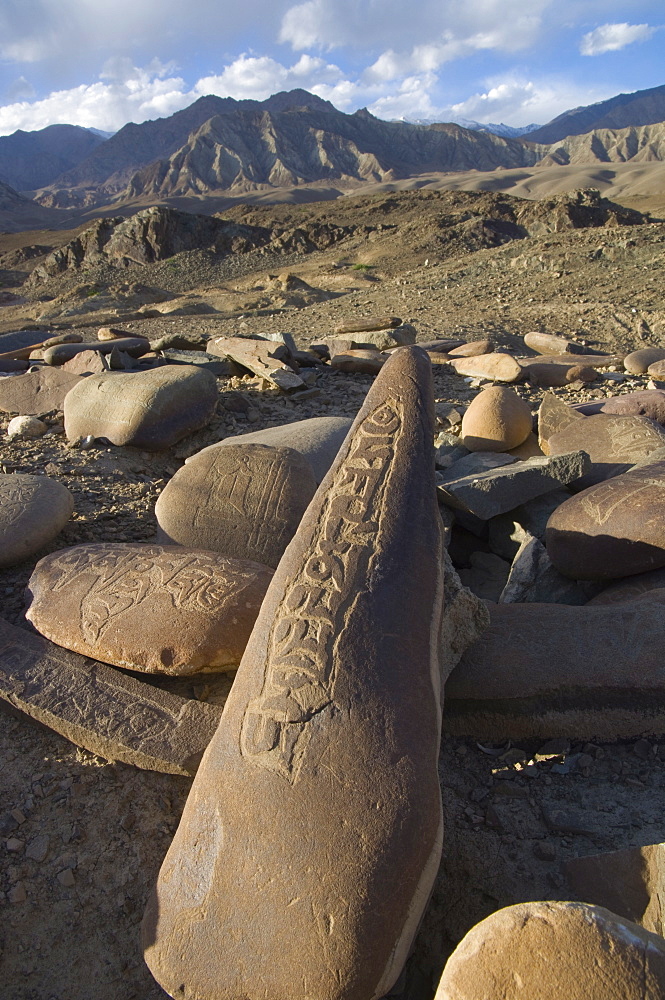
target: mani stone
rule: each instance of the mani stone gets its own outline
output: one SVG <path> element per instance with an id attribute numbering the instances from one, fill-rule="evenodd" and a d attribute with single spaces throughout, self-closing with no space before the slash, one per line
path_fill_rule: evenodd
<path id="1" fill-rule="evenodd" d="M 469 931 L 447 961 L 434 1000 L 565 1000 L 661 1000 L 665 993 L 665 940 L 602 907 L 573 902 L 546 901 L 522 903 L 496 911 Z"/>
<path id="2" fill-rule="evenodd" d="M 351 417 L 323 416 L 293 422 L 229 437 L 199 452 L 198 456 L 220 447 L 250 444 L 262 444 L 274 447 L 290 448 L 299 452 L 310 464 L 317 484 L 321 482 L 338 452 L 347 434 L 352 422 Z M 186 464 L 194 459 L 186 459 Z"/>
<path id="3" fill-rule="evenodd" d="M 440 669 L 438 653 L 443 593 L 440 519 L 435 498 L 432 447 L 434 420 L 430 362 L 423 351 L 413 348 L 395 353 L 374 382 L 347 439 L 274 576 L 224 710 L 223 718 L 200 768 L 144 918 L 143 933 L 146 960 L 156 979 L 169 994 L 197 1000 L 303 1000 L 371 1000 L 387 994 L 401 973 L 433 884 L 441 856 L 442 816 L 437 766 L 440 717 Z"/>
<path id="4" fill-rule="evenodd" d="M 546 529 L 546 546 L 552 562 L 561 573 L 573 579 L 614 579 L 642 573 L 665 566 L 665 460 L 649 465 L 644 465 L 592 487 L 565 501 L 551 516 Z"/>
<path id="5" fill-rule="evenodd" d="M 641 390 L 596 401 L 575 405 L 574 409 L 585 415 L 591 415 L 595 413 L 606 413 L 618 415 L 630 415 L 645 416 L 659 424 L 665 425 L 665 392 L 661 388 L 651 390 Z"/>
<path id="6" fill-rule="evenodd" d="M 624 367 L 626 371 L 632 374 L 645 374 L 654 363 L 665 360 L 665 349 L 656 347 L 643 348 L 628 354 L 624 359 Z"/>
<path id="7" fill-rule="evenodd" d="M 485 389 L 477 394 L 464 414 L 461 428 L 463 445 L 471 451 L 494 451 L 503 452 L 517 447 L 525 441 L 532 431 L 532 414 L 528 403 L 516 394 L 514 390 L 499 386 L 493 386 Z"/>
<path id="8" fill-rule="evenodd" d="M 541 355 L 559 355 L 567 353 L 582 355 L 588 353 L 585 347 L 560 336 L 538 332 L 530 332 L 525 335 L 523 339 L 526 346 L 530 349 Z"/>
<path id="9" fill-rule="evenodd" d="M 578 480 L 589 467 L 588 458 L 585 452 L 579 451 L 553 457 L 537 457 L 492 469 L 486 472 L 474 473 L 457 479 L 453 478 L 458 463 L 452 466 L 443 477 L 438 478 L 437 489 L 442 502 L 449 506 L 475 515 L 484 521 L 506 512 L 536 497 L 558 489 L 564 484 Z"/>
<path id="10" fill-rule="evenodd" d="M 49 368 L 43 368 L 39 370 L 0 380 L 0 411 L 22 415 L 37 415 L 62 409 L 66 395 L 80 380 L 79 375 Z"/>
<path id="11" fill-rule="evenodd" d="M 522 379 L 523 373 L 521 366 L 511 355 L 497 352 L 477 356 L 457 358 L 451 357 L 451 362 L 457 374 L 477 378 L 481 378 L 508 383 L 516 382 Z"/>
<path id="12" fill-rule="evenodd" d="M 138 373 L 110 373 L 82 378 L 64 400 L 65 431 L 70 442 L 87 437 L 106 438 L 114 445 L 129 445 L 149 451 L 156 451 L 168 448 L 189 434 L 207 424 L 214 413 L 217 401 L 217 384 L 214 376 L 204 370 L 175 366 L 166 366 L 157 369 Z"/>
<path id="13" fill-rule="evenodd" d="M 617 738 L 665 732 L 665 676 L 662 651 L 665 640 L 665 591 L 659 590 L 622 604 L 574 606 L 562 604 L 529 604 L 513 603 L 489 605 L 490 627 L 465 652 L 446 683 L 445 730 L 452 735 L 467 735 L 479 740 L 564 737 L 576 739 Z"/>
<path id="14" fill-rule="evenodd" d="M 43 637 L 13 626 L 0 618 L 0 697 L 77 745 L 111 760 L 119 760 L 142 768 L 174 774 L 193 775 L 219 721 L 220 706 L 183 699 L 107 666 L 61 648 Z"/>
<path id="15" fill-rule="evenodd" d="M 665 567 L 617 580 L 605 588 L 587 603 L 592 604 L 613 604 L 632 600 L 650 591 L 655 590 L 665 589 Z"/>
<path id="16" fill-rule="evenodd" d="M 577 485 L 577 489 L 582 490 L 626 472 L 634 465 L 648 459 L 665 448 L 665 430 L 646 417 L 630 416 L 617 416 L 601 413 L 577 420 L 550 436 L 547 443 L 550 456 L 559 455 L 578 449 L 584 449 L 591 461 L 590 469 Z"/>
<path id="17" fill-rule="evenodd" d="M 214 551 L 233 558 L 248 559 L 275 568 L 299 524 L 305 509 L 315 493 L 317 484 L 308 461 L 292 448 L 237 443 L 232 446 L 207 448 L 192 457 L 176 473 L 159 496 L 155 510 L 158 523 L 158 541 Z"/>
<path id="18" fill-rule="evenodd" d="M 650 932 L 663 936 L 665 931 L 665 844 L 660 843 L 594 855 L 569 859 L 564 862 L 564 871 L 570 887 L 584 902 L 602 906 L 634 922 Z"/>
<path id="19" fill-rule="evenodd" d="M 549 455 L 549 438 L 555 434 L 566 429 L 570 424 L 583 420 L 583 415 L 574 407 L 568 405 L 553 393 L 544 393 L 538 413 L 538 441 L 542 452 Z"/>
<path id="20" fill-rule="evenodd" d="M 57 536 L 71 516 L 74 506 L 73 497 L 66 487 L 56 480 L 43 475 L 17 474 L 0 474 L 0 567 L 12 566 L 26 559 Z"/>
<path id="21" fill-rule="evenodd" d="M 94 351 L 104 354 L 109 354 L 116 349 L 127 353 L 132 357 L 137 358 L 151 350 L 150 342 L 145 338 L 138 338 L 130 337 L 122 339 L 115 339 L 108 341 L 98 341 L 87 343 L 72 343 L 62 344 L 47 348 L 42 354 L 42 359 L 47 365 L 56 366 L 62 365 L 84 351 Z"/>
<path id="22" fill-rule="evenodd" d="M 174 546 L 102 543 L 81 545 L 56 552 L 39 561 L 28 584 L 29 607 L 25 615 L 42 635 L 69 649 L 113 665 L 147 673 L 178 675 L 234 669 L 238 666 L 272 575 L 268 568 L 248 561 L 228 559 L 216 553 Z"/>

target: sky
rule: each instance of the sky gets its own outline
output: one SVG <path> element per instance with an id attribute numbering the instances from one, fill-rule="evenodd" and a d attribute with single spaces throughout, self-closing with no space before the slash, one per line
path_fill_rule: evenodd
<path id="1" fill-rule="evenodd" d="M 0 0 L 0 136 L 62 122 L 114 132 L 127 123 L 168 116 L 206 94 L 261 100 L 278 91 L 302 88 L 330 101 L 347 114 L 366 106 L 376 117 L 446 120 L 463 118 L 510 125 L 543 124 L 568 109 L 600 101 L 615 95 L 665 84 L 665 3 L 660 0 L 306 0 L 298 4 L 283 0 Z"/>

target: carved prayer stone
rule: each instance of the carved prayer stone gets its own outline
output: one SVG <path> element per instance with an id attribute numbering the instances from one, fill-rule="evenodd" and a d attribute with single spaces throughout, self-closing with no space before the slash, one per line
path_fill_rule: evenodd
<path id="1" fill-rule="evenodd" d="M 200 1000 L 303 1000 L 372 1000 L 386 995 L 400 974 L 438 869 L 442 821 L 437 765 L 440 713 L 441 528 L 435 497 L 432 445 L 434 422 L 430 362 L 419 348 L 408 348 L 393 355 L 375 381 L 334 464 L 324 480 L 272 582 L 225 707 L 223 719 L 207 751 L 144 918 L 143 933 L 146 960 L 157 980 L 171 995 Z"/>
<path id="2" fill-rule="evenodd" d="M 106 666 L 56 646 L 48 640 L 0 619 L 0 697 L 74 743 L 111 760 L 120 760 L 146 769 L 175 774 L 194 774 L 204 751 L 219 721 L 220 707 L 181 698 Z"/>
<path id="3" fill-rule="evenodd" d="M 46 557 L 38 563 L 27 587 L 32 600 L 26 614 L 41 634 L 64 647 L 113 665 L 149 673 L 184 675 L 204 671 L 234 669 L 238 666 L 272 574 L 268 568 L 248 561 L 228 559 L 216 553 L 172 546 L 103 543 L 74 546 Z"/>
<path id="4" fill-rule="evenodd" d="M 547 442 L 550 455 L 559 455 L 582 448 L 589 455 L 592 465 L 587 474 L 575 485 L 580 491 L 626 472 L 635 464 L 647 459 L 665 447 L 665 430 L 647 418 L 636 416 L 617 416 L 601 413 L 573 421 L 563 429 L 551 435 Z"/>
<path id="5" fill-rule="evenodd" d="M 213 415 L 217 401 L 217 384 L 213 375 L 200 369 L 177 366 L 165 366 L 157 369 L 138 373 L 110 373 L 90 376 L 80 380 L 64 401 L 65 430 L 69 441 L 89 436 L 107 438 L 114 445 L 130 445 L 150 451 L 162 450 L 170 447 L 187 435 L 207 424 Z"/>
<path id="6" fill-rule="evenodd" d="M 665 566 L 665 460 L 651 465 L 645 465 L 592 487 L 569 499 L 552 513 L 546 529 L 546 543 L 548 554 L 554 565 L 562 574 L 574 579 L 615 579 L 642 573 Z"/>
<path id="7" fill-rule="evenodd" d="M 36 552 L 58 535 L 71 516 L 74 506 L 73 497 L 66 487 L 56 480 L 48 477 L 26 474 L 0 474 L 0 567 L 10 566 L 20 562 Z"/>
<path id="8" fill-rule="evenodd" d="M 229 437 L 201 451 L 198 455 L 220 447 L 251 444 L 261 444 L 277 447 L 291 448 L 299 452 L 309 462 L 317 482 L 320 483 L 333 461 L 352 423 L 351 418 L 332 416 L 320 416 Z M 191 463 L 192 458 L 188 458 L 185 464 Z"/>
<path id="9" fill-rule="evenodd" d="M 9 378 L 0 379 L 0 411 L 22 415 L 35 415 L 44 414 L 52 410 L 61 410 L 67 393 L 80 381 L 80 377 L 74 373 L 48 368 Z"/>
<path id="10" fill-rule="evenodd" d="M 469 931 L 447 961 L 434 1000 L 565 1000 L 660 1000 L 665 994 L 665 943 L 661 937 L 601 907 L 580 902 L 525 902 L 496 911 Z"/>
<path id="11" fill-rule="evenodd" d="M 665 590 L 656 590 L 623 604 L 574 606 L 559 604 L 490 604 L 490 627 L 464 653 L 446 683 L 446 732 L 490 740 L 567 736 L 575 739 L 614 738 L 665 732 Z"/>
<path id="12" fill-rule="evenodd" d="M 155 507 L 159 541 L 215 551 L 235 558 L 248 559 L 275 568 L 294 533 L 317 486 L 309 462 L 292 448 L 275 448 L 260 444 L 238 444 L 232 446 L 207 448 L 191 458 L 173 477 L 162 492 Z"/>

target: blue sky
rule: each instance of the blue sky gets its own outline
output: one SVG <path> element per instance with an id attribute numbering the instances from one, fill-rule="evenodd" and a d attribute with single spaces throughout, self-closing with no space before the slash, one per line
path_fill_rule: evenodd
<path id="1" fill-rule="evenodd" d="M 224 0 L 21 0 L 0 0 L 0 135 L 65 122 L 112 131 L 127 123 L 170 115 L 205 94 L 262 99 L 277 91 L 301 87 L 332 101 L 340 110 L 351 112 L 364 105 L 381 118 L 411 117 L 447 121 L 459 117 L 518 125 L 544 123 L 569 108 L 665 83 L 665 5 L 662 0 L 415 0 L 245 0 L 232 3 Z"/>

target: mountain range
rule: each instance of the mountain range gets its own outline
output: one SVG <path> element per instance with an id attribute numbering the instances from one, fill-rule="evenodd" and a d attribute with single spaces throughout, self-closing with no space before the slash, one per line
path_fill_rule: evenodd
<path id="1" fill-rule="evenodd" d="M 129 206 L 197 199 L 226 195 L 238 197 L 277 190 L 312 188 L 312 196 L 327 186 L 331 197 L 362 184 L 387 184 L 418 175 L 581 164 L 665 161 L 665 90 L 665 86 L 619 96 L 562 114 L 545 126 L 528 126 L 518 135 L 499 135 L 491 129 L 511 131 L 507 126 L 380 120 L 364 109 L 345 115 L 327 101 L 303 90 L 278 93 L 263 101 L 205 96 L 172 116 L 138 124 L 130 123 L 106 139 L 99 131 L 67 125 L 55 125 L 34 133 L 18 132 L 0 139 L 0 196 L 4 207 L 2 223 L 14 213 L 18 228 L 26 228 L 21 220 L 35 217 L 41 208 L 51 210 L 50 225 L 67 214 Z"/>

